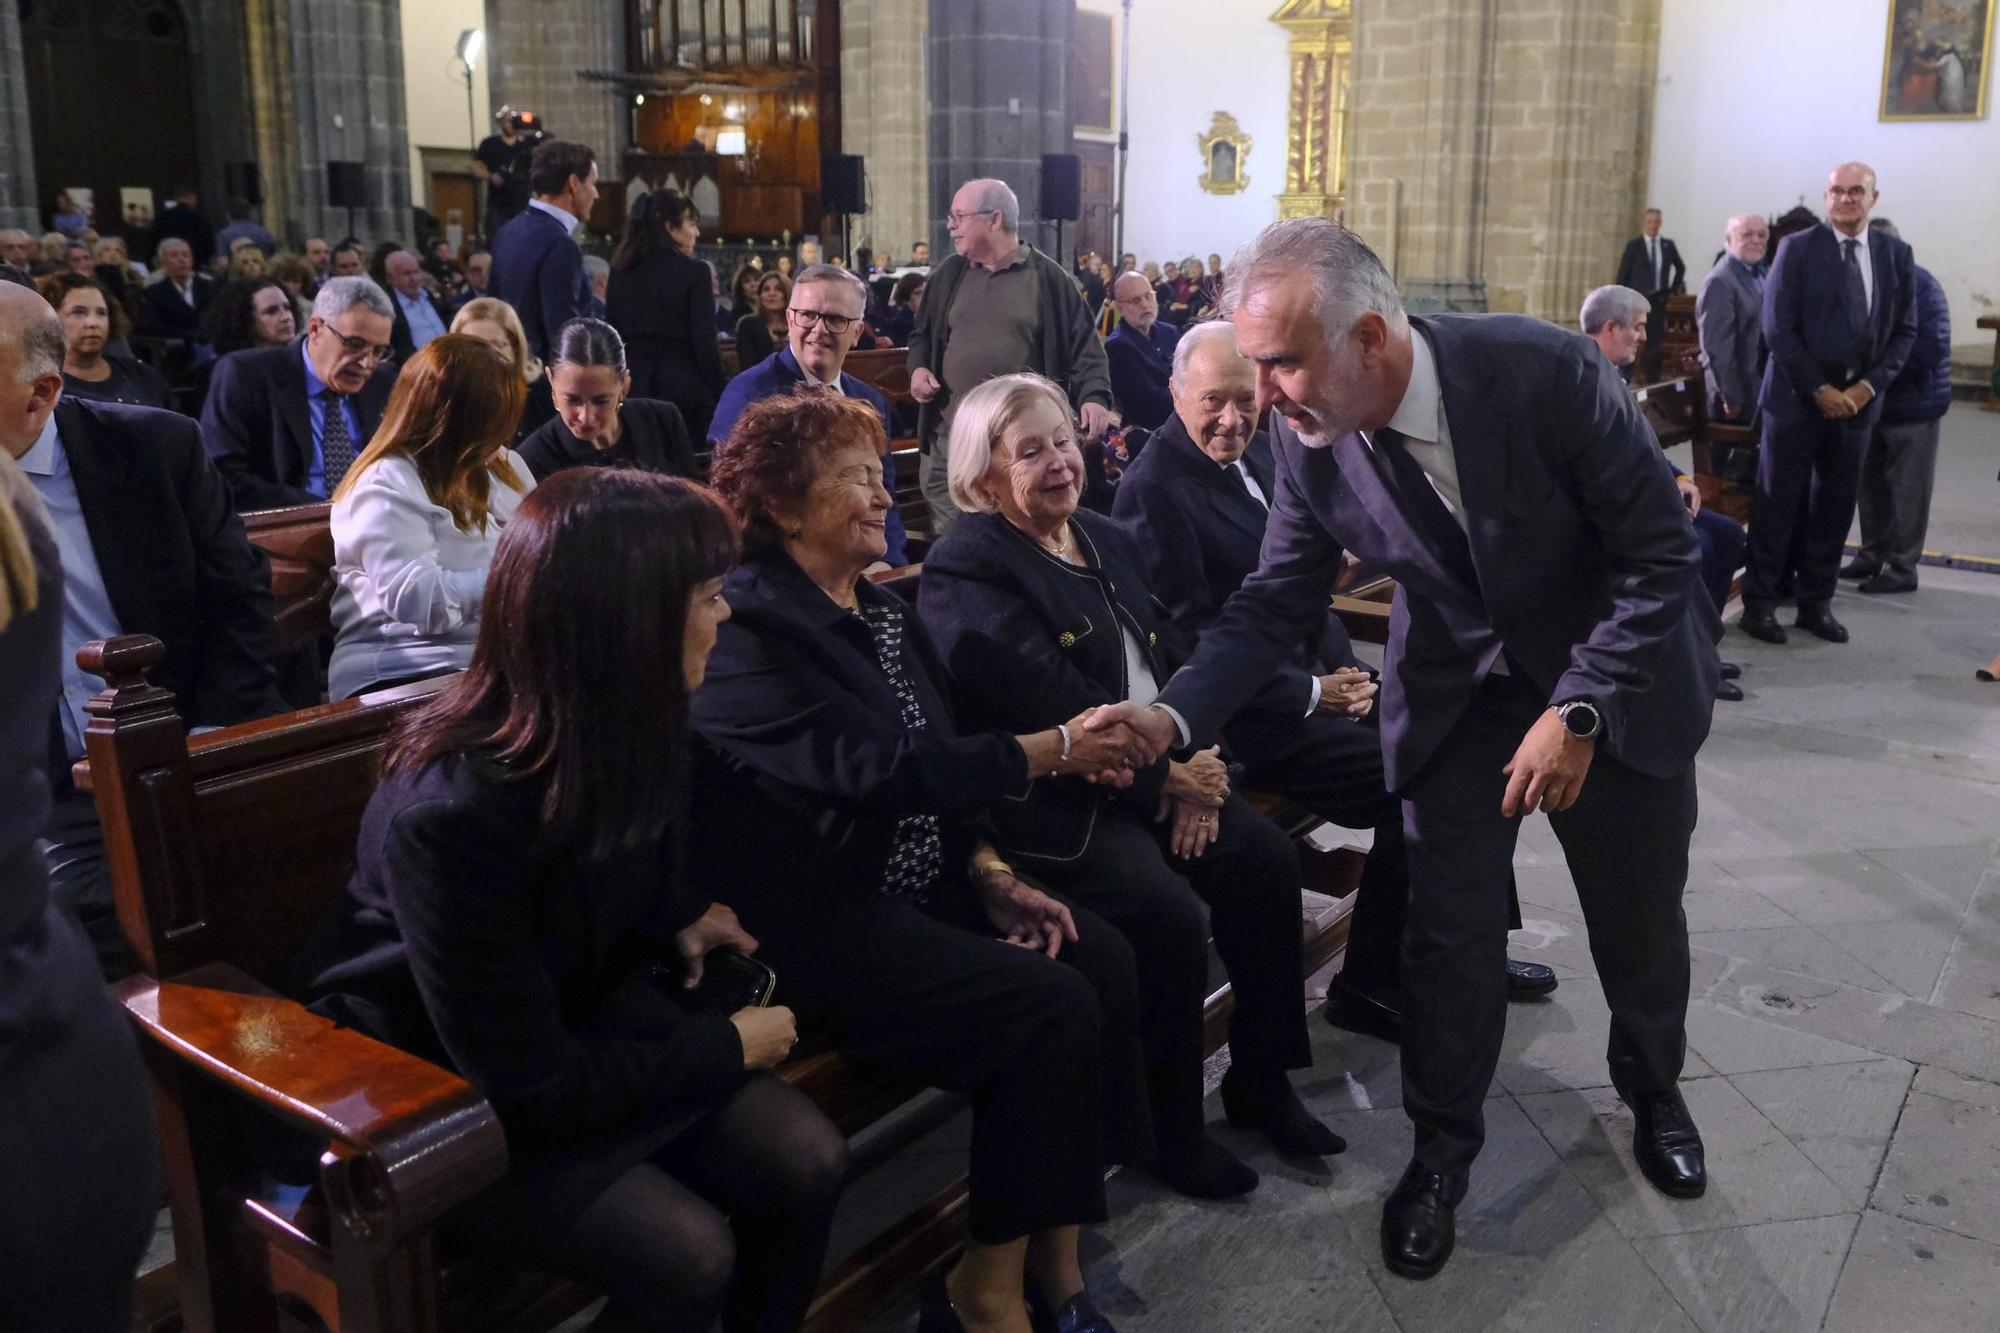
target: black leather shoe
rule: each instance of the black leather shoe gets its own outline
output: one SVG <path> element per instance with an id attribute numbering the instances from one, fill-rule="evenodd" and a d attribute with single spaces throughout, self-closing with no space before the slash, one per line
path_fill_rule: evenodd
<path id="1" fill-rule="evenodd" d="M 1619 1094 L 1634 1114 L 1633 1153 L 1645 1177 L 1659 1192 L 1675 1199 L 1699 1198 L 1706 1190 L 1705 1148 L 1678 1088 L 1648 1094 L 1619 1090 Z"/>
<path id="2" fill-rule="evenodd" d="M 1745 697 L 1744 692 L 1740 686 L 1733 681 L 1726 679 L 1718 680 L 1715 696 L 1719 701 L 1736 702 L 1742 701 Z"/>
<path id="3" fill-rule="evenodd" d="M 1723 660 L 1720 664 L 1720 677 L 1725 680 L 1734 680 L 1740 677 L 1742 669 L 1740 665 Z"/>
<path id="4" fill-rule="evenodd" d="M 1883 572 L 1868 578 L 1861 582 L 1857 590 L 1862 593 L 1871 595 L 1907 593 L 1915 591 L 1919 585 L 1914 575 L 1899 575 Z"/>
<path id="5" fill-rule="evenodd" d="M 1507 962 L 1506 991 L 1508 1001 L 1519 1001 L 1543 997 L 1557 990 L 1559 982 L 1552 969 L 1544 965 L 1509 958 Z"/>
<path id="6" fill-rule="evenodd" d="M 1825 607 L 1811 611 L 1801 610 L 1795 620 L 1795 626 L 1826 641 L 1837 644 L 1846 644 L 1849 640 L 1849 632 Z"/>
<path id="7" fill-rule="evenodd" d="M 1402 1042 L 1402 1023 L 1400 1011 L 1395 1007 L 1374 998 L 1336 975 L 1329 984 L 1324 1016 L 1331 1025 L 1356 1034 L 1374 1037 L 1396 1045 Z"/>
<path id="8" fill-rule="evenodd" d="M 1038 1333 L 1115 1333 L 1115 1327 L 1095 1306 L 1087 1291 L 1080 1291 L 1063 1304 L 1054 1314 L 1050 1314 L 1044 1302 L 1031 1290 L 1028 1296 L 1031 1326 Z"/>
<path id="9" fill-rule="evenodd" d="M 1437 1275 L 1449 1258 L 1455 1243 L 1454 1209 L 1467 1190 L 1467 1177 L 1463 1171 L 1447 1177 L 1413 1160 L 1384 1204 L 1381 1231 L 1382 1256 L 1390 1271 L 1418 1281 Z"/>
<path id="10" fill-rule="evenodd" d="M 1745 633 L 1763 642 L 1782 645 L 1788 641 L 1788 635 L 1772 610 L 1746 608 L 1738 627 Z"/>
<path id="11" fill-rule="evenodd" d="M 1246 1077 L 1235 1067 L 1223 1075 L 1219 1091 L 1226 1118 L 1232 1126 L 1254 1129 L 1263 1134 L 1282 1155 L 1298 1157 L 1335 1155 L 1344 1151 L 1347 1146 L 1343 1138 L 1311 1115 L 1300 1101 L 1288 1078 L 1282 1072 L 1261 1078 Z"/>
<path id="12" fill-rule="evenodd" d="M 1839 578 L 1849 580 L 1866 580 L 1878 574 L 1881 568 L 1879 564 L 1857 557 L 1839 570 Z"/>

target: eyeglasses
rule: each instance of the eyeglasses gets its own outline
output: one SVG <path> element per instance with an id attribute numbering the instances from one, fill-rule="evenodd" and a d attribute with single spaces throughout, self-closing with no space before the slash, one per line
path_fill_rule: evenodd
<path id="1" fill-rule="evenodd" d="M 990 215 L 999 216 L 999 210 L 979 210 L 968 212 L 953 210 L 948 213 L 948 220 L 953 225 L 962 225 L 971 218 Z"/>
<path id="2" fill-rule="evenodd" d="M 384 361 L 393 356 L 394 348 L 389 344 L 370 344 L 364 339 L 343 334 L 329 325 L 322 323 L 319 329 L 334 338 L 349 353 L 365 360 Z"/>
<path id="3" fill-rule="evenodd" d="M 1870 192 L 1869 187 L 1858 185 L 1844 188 L 1832 186 L 1828 186 L 1827 193 L 1829 197 L 1857 201 L 1865 200 Z"/>
<path id="4" fill-rule="evenodd" d="M 844 334 L 857 322 L 856 318 L 820 311 L 792 308 L 787 311 L 788 316 L 803 329 L 809 329 L 816 320 L 829 333 L 836 336 Z"/>

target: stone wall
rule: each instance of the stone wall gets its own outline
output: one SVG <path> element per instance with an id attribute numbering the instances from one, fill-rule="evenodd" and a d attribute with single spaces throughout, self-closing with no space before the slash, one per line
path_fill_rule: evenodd
<path id="1" fill-rule="evenodd" d="M 485 0 L 490 99 L 494 109 L 503 104 L 536 112 L 558 138 L 587 144 L 597 152 L 601 176 L 615 178 L 630 137 L 629 99 L 611 84 L 579 77 L 579 71 L 618 72 L 624 70 L 624 7 L 620 0 Z"/>
<path id="2" fill-rule="evenodd" d="M 29 124 L 26 81 L 18 4 L 0 4 L 0 228 L 19 228 L 39 235 L 42 229 Z"/>
<path id="3" fill-rule="evenodd" d="M 864 156 L 870 212 L 852 223 L 854 245 L 872 247 L 879 259 L 907 259 L 913 242 L 928 237 L 929 195 L 926 57 L 929 29 L 928 0 L 874 0 L 870 3 L 846 3 L 841 9 L 841 139 L 843 152 Z"/>

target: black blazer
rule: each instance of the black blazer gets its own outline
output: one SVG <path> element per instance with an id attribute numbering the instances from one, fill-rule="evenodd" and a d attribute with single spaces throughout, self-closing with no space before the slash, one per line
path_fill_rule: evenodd
<path id="1" fill-rule="evenodd" d="M 142 288 L 138 323 L 142 333 L 154 337 L 200 342 L 206 341 L 200 325 L 200 317 L 214 298 L 216 283 L 205 274 L 197 272 L 192 275 L 193 305 L 188 303 L 170 281 L 164 278 Z"/>
<path id="2" fill-rule="evenodd" d="M 904 729 L 897 695 L 880 667 L 871 633 L 861 618 L 836 606 L 784 553 L 776 552 L 746 560 L 724 582 L 732 617 L 721 626 L 704 683 L 693 697 L 693 722 L 706 754 L 703 774 L 694 784 L 698 838 L 727 845 L 691 858 L 693 874 L 728 868 L 727 898 L 753 935 L 768 921 L 773 934 L 809 938 L 816 914 L 841 911 L 852 894 L 878 895 L 899 816 L 941 815 L 947 842 L 946 874 L 961 863 L 984 828 L 985 811 L 1005 793 L 1020 793 L 1027 785 L 1026 758 L 1014 737 L 959 730 L 936 652 L 915 614 L 906 614 L 903 664 L 928 721 L 920 733 Z M 909 609 L 894 593 L 864 580 L 856 592 L 865 602 Z"/>
<path id="3" fill-rule="evenodd" d="M 1821 421 L 1813 396 L 1822 384 L 1842 389 L 1864 379 L 1875 393 L 1870 408 L 1883 398 L 1909 358 L 1917 339 L 1913 250 L 1904 242 L 1875 231 L 1868 235 L 1868 257 L 1873 277 L 1873 299 L 1865 320 L 1867 334 L 1858 347 L 1854 339 L 1839 238 L 1830 226 L 1821 224 L 1783 239 L 1765 284 L 1761 326 L 1769 352 L 1761 388 L 1761 408 L 1773 420 L 1789 423 Z"/>
<path id="4" fill-rule="evenodd" d="M 400 364 L 406 362 L 416 351 L 412 329 L 398 293 L 389 289 L 388 294 L 393 310 L 392 334 L 391 341 L 396 361 Z M 435 297 L 427 291 L 422 294 L 422 299 L 428 303 L 438 318 L 442 327 L 448 332 L 452 321 L 452 313 Z"/>
<path id="5" fill-rule="evenodd" d="M 336 917 L 292 964 L 286 988 L 328 1016 L 459 1071 L 496 1108 L 515 1153 L 571 1148 L 634 1125 L 699 1110 L 745 1079 L 741 1043 L 726 1017 L 688 1013 L 666 995 L 649 969 L 662 960 L 679 967 L 672 939 L 709 905 L 682 889 L 671 837 L 595 861 L 542 830 L 542 782 L 508 779 L 483 760 L 454 755 L 383 779 L 363 815 L 353 874 Z"/>
<path id="6" fill-rule="evenodd" d="M 203 455 L 199 431 L 190 418 L 161 410 L 65 399 L 56 407 L 57 426 L 104 583 L 122 631 L 154 635 L 167 647 L 163 662 L 149 674 L 152 683 L 174 693 L 179 714 L 191 725 L 226 725 L 286 712 L 271 663 L 277 647 L 267 561 L 248 540 L 227 488 Z"/>
<path id="7" fill-rule="evenodd" d="M 509 302 L 520 316 L 532 354 L 545 361 L 559 329 L 569 320 L 583 314 L 592 297 L 580 247 L 564 230 L 557 218 L 529 206 L 510 219 L 497 231 L 491 248 L 492 272 L 489 294 Z"/>
<path id="8" fill-rule="evenodd" d="M 1654 289 L 1646 237 L 1640 236 L 1629 240 L 1621 256 L 1616 282 L 1652 298 L 1684 291 L 1685 266 L 1673 241 L 1664 237 L 1660 238 L 1661 287 Z"/>
<path id="9" fill-rule="evenodd" d="M 754 366 L 775 353 L 780 346 L 789 345 L 774 340 L 765 326 L 763 312 L 754 310 L 738 320 L 735 326 L 735 335 L 739 366 L 744 369 Z"/>
<path id="10" fill-rule="evenodd" d="M 234 493 L 238 509 L 245 512 L 319 503 L 328 498 L 305 489 L 315 449 L 300 339 L 281 347 L 251 349 L 228 354 L 215 363 L 199 426 L 205 450 Z M 379 425 L 398 368 L 384 363 L 353 398 L 361 433 L 354 443 L 357 456 Z"/>
<path id="11" fill-rule="evenodd" d="M 675 250 L 651 257 L 627 269 L 613 269 L 607 287 L 605 317 L 626 341 L 635 395 L 677 403 L 689 417 L 702 417 L 718 400 L 727 379 L 720 355 L 710 274 L 706 265 Z"/>
<path id="12" fill-rule="evenodd" d="M 696 479 L 700 478 L 689 429 L 675 404 L 630 397 L 623 405 L 621 415 L 622 435 L 616 447 L 601 451 L 574 436 L 558 414 L 524 439 L 518 449 L 538 482 L 565 468 L 582 465 L 630 465 L 649 471 Z"/>

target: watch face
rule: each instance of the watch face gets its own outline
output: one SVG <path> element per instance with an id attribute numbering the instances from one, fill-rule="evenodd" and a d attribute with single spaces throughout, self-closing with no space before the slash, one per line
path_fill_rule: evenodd
<path id="1" fill-rule="evenodd" d="M 1587 703 L 1578 703 L 1569 706 L 1562 715 L 1562 720 L 1565 727 L 1572 735 L 1580 739 L 1587 739 L 1594 736 L 1600 725 L 1600 717 L 1594 706 Z"/>

